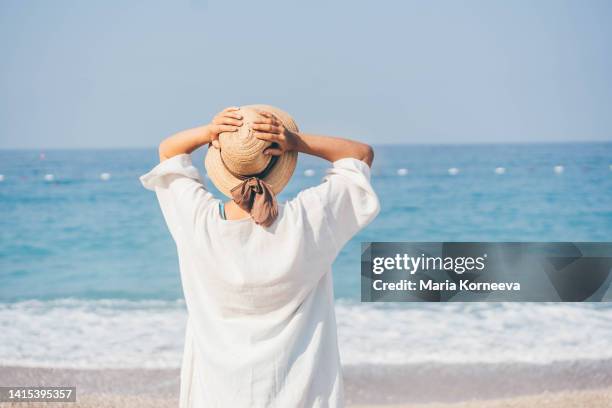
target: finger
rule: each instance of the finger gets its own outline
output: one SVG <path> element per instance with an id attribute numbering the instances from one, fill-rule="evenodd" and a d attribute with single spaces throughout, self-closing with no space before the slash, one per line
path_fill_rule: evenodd
<path id="1" fill-rule="evenodd" d="M 279 119 L 279 117 L 272 113 L 268 112 L 266 112 L 269 116 L 276 124 L 280 126 L 284 126 L 283 122 Z"/>
<path id="2" fill-rule="evenodd" d="M 233 125 L 238 127 L 242 126 L 242 121 L 240 120 L 234 119 L 232 118 L 222 117 L 215 120 L 215 124 L 220 125 Z"/>
<path id="3" fill-rule="evenodd" d="M 225 108 L 222 112 L 227 112 L 236 111 L 240 109 L 241 108 L 234 106 L 229 107 Z"/>
<path id="4" fill-rule="evenodd" d="M 270 147 L 268 148 L 266 148 L 263 153 L 267 155 L 279 156 L 283 154 L 284 153 L 280 148 Z"/>
<path id="5" fill-rule="evenodd" d="M 227 125 L 233 125 L 238 127 L 242 126 L 243 122 L 242 120 L 228 118 L 224 118 L 222 124 Z"/>
<path id="6" fill-rule="evenodd" d="M 223 117 L 226 117 L 238 119 L 242 119 L 242 115 L 234 111 L 232 112 L 225 112 L 223 113 Z"/>
<path id="7" fill-rule="evenodd" d="M 270 112 L 261 110 L 263 111 L 258 111 L 259 114 L 268 118 L 276 118 L 276 116 Z"/>
<path id="8" fill-rule="evenodd" d="M 258 139 L 272 142 L 276 142 L 278 139 L 278 135 L 270 133 L 260 132 L 254 132 L 253 135 Z"/>
<path id="9" fill-rule="evenodd" d="M 238 130 L 240 128 L 237 126 L 219 124 L 216 129 L 217 133 L 226 132 L 234 132 Z"/>
<path id="10" fill-rule="evenodd" d="M 268 124 L 279 125 L 278 121 L 277 121 L 273 118 L 261 117 L 262 116 L 259 117 L 253 121 L 253 123 L 264 124 Z"/>
<path id="11" fill-rule="evenodd" d="M 259 111 L 259 114 L 264 117 L 273 121 L 278 124 L 282 123 L 278 117 L 274 114 L 266 111 Z"/>
<path id="12" fill-rule="evenodd" d="M 281 133 L 281 128 L 278 126 L 270 124 L 259 124 L 255 123 L 252 125 L 252 129 L 262 131 L 269 133 L 277 133 L 275 134 Z"/>

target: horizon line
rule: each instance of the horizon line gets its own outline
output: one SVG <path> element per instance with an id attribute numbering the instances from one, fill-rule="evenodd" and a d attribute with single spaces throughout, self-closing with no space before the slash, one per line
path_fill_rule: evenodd
<path id="1" fill-rule="evenodd" d="M 374 147 L 379 146 L 383 147 L 388 146 L 453 146 L 496 145 L 500 146 L 507 145 L 550 145 L 573 144 L 608 144 L 612 143 L 612 139 L 608 140 L 594 140 L 578 141 L 574 140 L 562 141 L 522 141 L 500 142 L 398 142 L 369 143 Z M 0 151 L 32 150 L 36 151 L 63 150 L 145 150 L 158 148 L 153 145 L 151 146 L 102 146 L 80 147 L 76 146 L 66 147 L 59 146 L 53 147 L 0 147 Z M 357 140 L 363 143 L 368 143 L 363 141 Z"/>

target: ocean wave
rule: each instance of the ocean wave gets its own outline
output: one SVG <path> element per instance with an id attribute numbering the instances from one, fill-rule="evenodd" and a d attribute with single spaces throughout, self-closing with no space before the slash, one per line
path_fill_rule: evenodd
<path id="1" fill-rule="evenodd" d="M 380 364 L 418 364 L 432 362 L 445 364 L 526 362 L 543 364 L 559 361 L 612 358 L 612 308 L 602 304 L 467 303 L 431 304 L 363 304 L 342 300 L 336 303 L 339 343 L 343 365 Z M 0 345 L 0 365 L 89 368 L 175 368 L 180 366 L 186 317 L 186 309 L 183 300 L 171 301 L 149 300 L 145 301 L 60 299 L 49 301 L 34 300 L 11 303 L 0 303 L 0 330 L 2 334 Z"/>
<path id="2" fill-rule="evenodd" d="M 381 304 L 367 304 L 357 305 L 339 302 L 336 308 L 340 344 L 344 364 L 414 364 L 434 362 L 449 364 L 476 363 L 549 363 L 559 361 L 602 359 L 612 358 L 612 308 L 603 304 L 523 303 L 464 303 L 387 305 Z"/>

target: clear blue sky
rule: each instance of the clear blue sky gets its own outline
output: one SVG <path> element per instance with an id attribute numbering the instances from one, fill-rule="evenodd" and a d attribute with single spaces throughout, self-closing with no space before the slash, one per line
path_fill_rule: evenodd
<path id="1" fill-rule="evenodd" d="M 55 1 L 1 0 L 0 5 L 0 148 L 27 147 L 132 147 L 156 145 L 161 138 L 177 130 L 205 123 L 215 112 L 228 105 L 267 103 L 282 107 L 294 115 L 304 131 L 344 135 L 373 143 L 419 143 L 528 142 L 612 140 L 612 1 L 347 1 L 341 2 L 307 1 Z"/>

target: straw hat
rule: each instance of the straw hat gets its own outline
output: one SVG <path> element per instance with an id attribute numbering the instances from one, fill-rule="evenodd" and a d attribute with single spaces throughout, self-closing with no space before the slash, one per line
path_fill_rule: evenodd
<path id="1" fill-rule="evenodd" d="M 219 134 L 219 141 L 220 149 L 210 145 L 205 158 L 205 167 L 209 177 L 220 192 L 232 199 L 231 190 L 244 180 L 236 176 L 249 176 L 258 174 L 265 170 L 274 156 L 264 154 L 263 151 L 273 143 L 254 137 L 251 125 L 258 116 L 258 111 L 267 111 L 275 115 L 284 125 L 287 129 L 293 132 L 298 132 L 297 124 L 289 114 L 277 108 L 266 105 L 250 105 L 240 107 L 239 113 L 243 116 L 243 125 L 235 132 L 224 132 Z M 269 185 L 274 193 L 278 194 L 286 185 L 294 172 L 297 162 L 297 152 L 291 151 L 279 155 L 271 168 L 262 179 Z"/>

